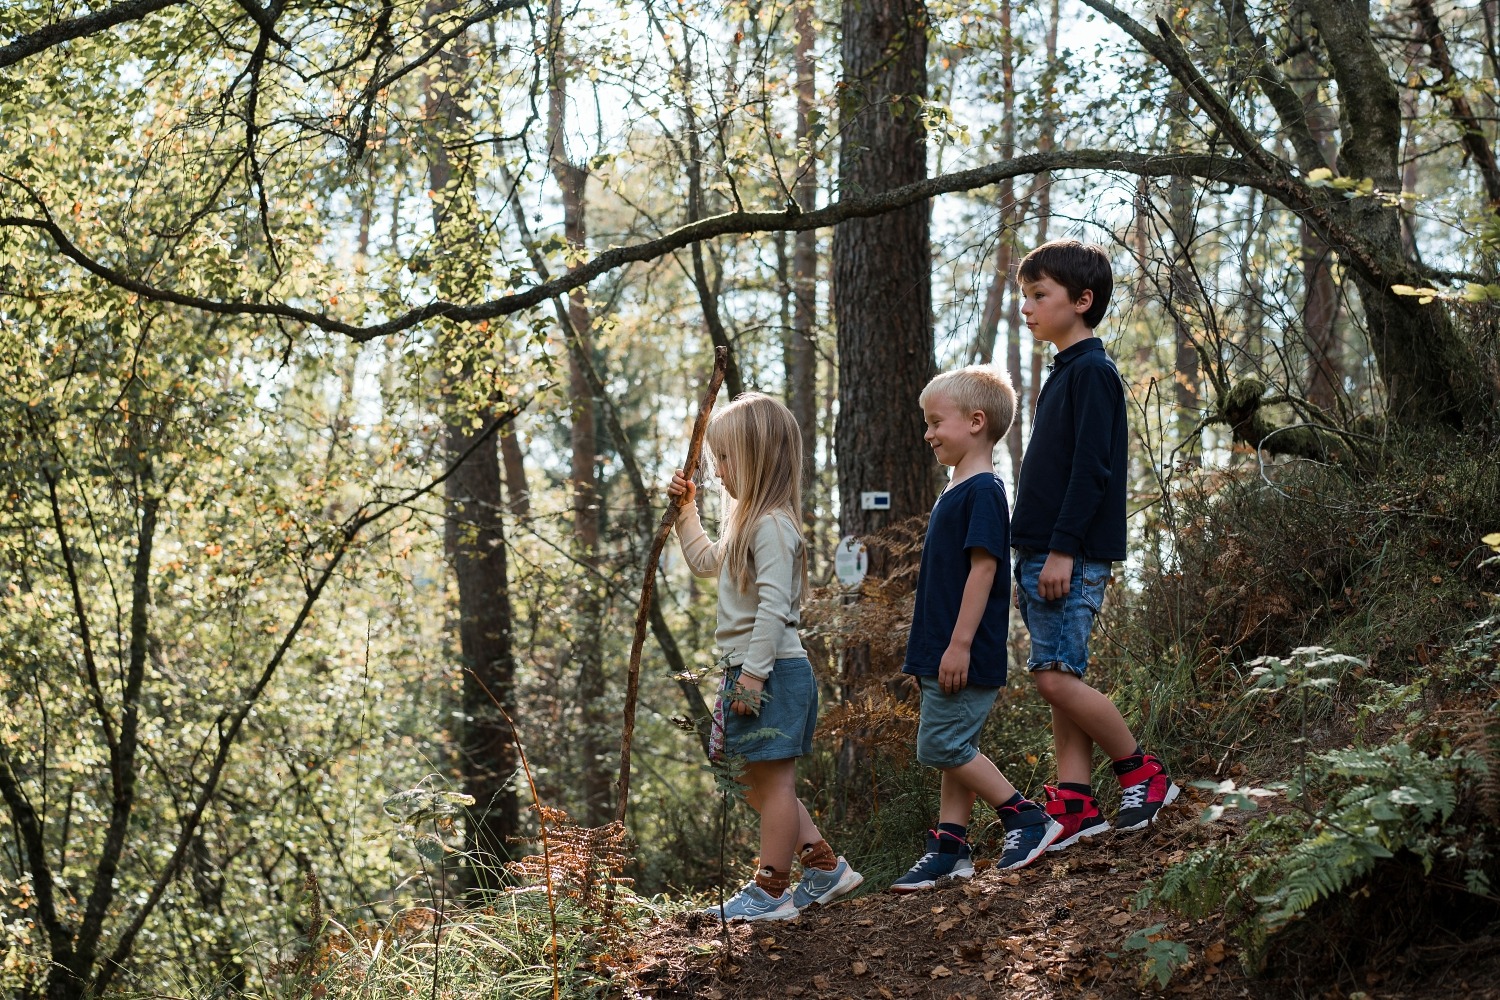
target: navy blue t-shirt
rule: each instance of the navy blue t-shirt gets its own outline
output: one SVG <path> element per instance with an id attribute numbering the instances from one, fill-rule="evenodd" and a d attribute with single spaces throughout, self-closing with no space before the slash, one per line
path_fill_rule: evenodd
<path id="1" fill-rule="evenodd" d="M 949 487 L 936 501 L 927 527 L 916 590 L 914 612 L 903 672 L 918 676 L 937 676 L 942 657 L 948 647 L 959 613 L 971 565 L 970 549 L 983 548 L 1000 562 L 982 618 L 973 638 L 968 683 L 983 686 L 1004 686 L 1007 672 L 1007 638 L 1010 597 L 1008 505 L 1002 480 L 994 473 L 981 473 Z"/>

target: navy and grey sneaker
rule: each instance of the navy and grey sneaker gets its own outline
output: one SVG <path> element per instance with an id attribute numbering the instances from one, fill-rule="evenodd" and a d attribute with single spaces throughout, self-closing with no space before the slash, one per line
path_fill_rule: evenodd
<path id="1" fill-rule="evenodd" d="M 997 868 L 1009 870 L 1025 867 L 1042 855 L 1063 833 L 1063 827 L 1051 818 L 1046 811 L 1034 803 L 1026 802 L 1027 808 L 1004 807 L 999 811 L 1001 822 L 1005 832 L 1001 856 L 996 863 Z"/>
<path id="2" fill-rule="evenodd" d="M 792 901 L 791 890 L 784 891 L 779 897 L 772 897 L 752 881 L 722 905 L 722 919 L 729 922 L 740 921 L 787 920 L 795 918 L 799 911 Z M 703 912 L 717 920 L 721 918 L 720 906 L 711 906 Z"/>
<path id="3" fill-rule="evenodd" d="M 971 878 L 974 874 L 969 845 L 965 840 L 945 831 L 929 830 L 926 843 L 927 851 L 906 874 L 897 879 L 890 887 L 889 891 L 898 894 L 905 894 L 933 887 L 939 883 Z"/>
<path id="4" fill-rule="evenodd" d="M 1117 776 L 1122 786 L 1121 805 L 1115 822 L 1119 831 L 1133 831 L 1145 829 L 1153 823 L 1159 811 L 1176 800 L 1181 790 L 1172 780 L 1159 758 L 1148 752 L 1139 758 L 1140 764 L 1119 774 L 1119 769 L 1134 763 L 1136 758 L 1127 758 L 1117 764 Z"/>
<path id="5" fill-rule="evenodd" d="M 863 881 L 863 876 L 852 868 L 843 857 L 839 857 L 837 866 L 829 871 L 813 868 L 806 868 L 793 892 L 792 903 L 799 911 L 811 905 L 827 905 L 858 887 Z"/>

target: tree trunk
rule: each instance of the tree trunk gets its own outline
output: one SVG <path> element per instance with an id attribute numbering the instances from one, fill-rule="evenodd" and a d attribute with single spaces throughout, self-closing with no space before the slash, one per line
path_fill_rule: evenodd
<path id="1" fill-rule="evenodd" d="M 994 275 L 970 357 L 979 363 L 992 364 L 1001 323 L 1005 326 L 1005 360 L 1017 397 L 1016 415 L 1006 435 L 1012 482 L 1018 477 L 1023 450 L 1022 413 L 1026 412 L 1024 380 L 1022 376 L 1018 310 L 1012 272 L 1015 260 L 1015 222 L 1019 212 L 1015 200 L 1014 179 L 1008 177 L 999 184 L 999 215 Z M 1001 156 L 1007 158 L 1014 156 L 1015 138 L 1014 40 L 1012 34 L 1012 5 L 1010 0 L 1003 0 L 1000 8 L 1002 87 L 1002 109 Z"/>
<path id="2" fill-rule="evenodd" d="M 805 504 L 805 514 L 809 527 L 816 519 L 811 497 L 816 484 L 816 443 L 817 421 L 816 377 L 816 325 L 817 233 L 811 229 L 795 234 L 792 259 L 792 284 L 794 303 L 790 343 L 786 358 L 787 405 L 799 423 L 803 446 L 802 488 Z M 799 0 L 795 13 L 796 43 L 794 53 L 797 103 L 796 133 L 799 149 L 806 150 L 798 168 L 795 190 L 797 205 L 806 213 L 816 208 L 818 155 L 810 117 L 816 97 L 815 68 L 812 57 L 814 37 L 812 0 Z"/>
<path id="3" fill-rule="evenodd" d="M 514 667 L 499 458 L 494 434 L 469 451 L 482 429 L 474 427 L 474 408 L 461 402 L 459 391 L 474 369 L 471 354 L 453 329 L 445 329 L 441 341 L 446 352 L 458 352 L 459 376 L 444 392 L 447 415 L 447 449 L 450 462 L 469 452 L 445 484 L 450 550 L 458 589 L 460 650 L 464 668 L 459 765 L 465 792 L 475 798 L 465 825 L 465 846 L 471 859 L 463 877 L 471 888 L 492 888 L 498 885 L 499 865 L 509 858 L 509 842 L 519 831 L 518 801 L 510 780 L 517 765 L 513 732 L 489 698 L 492 693 L 514 720 Z M 445 296 L 471 291 L 482 252 L 477 237 L 479 231 L 474 176 L 468 162 L 452 160 L 444 142 L 468 123 L 462 102 L 468 90 L 468 42 L 460 37 L 438 55 L 426 88 L 426 115 L 432 131 L 428 178 L 433 196 L 435 241 L 445 266 L 436 276 Z M 434 3 L 427 8 L 430 21 L 443 9 Z M 489 416 L 493 406 L 484 405 L 481 418 Z"/>
<path id="4" fill-rule="evenodd" d="M 881 217 L 844 222 L 834 230 L 832 290 L 839 362 L 836 436 L 841 527 L 844 535 L 869 536 L 895 521 L 927 513 L 939 486 L 939 470 L 924 439 L 925 426 L 918 398 L 933 373 L 934 339 L 931 310 L 930 204 L 923 202 Z M 919 103 L 926 95 L 927 17 L 922 0 L 847 0 L 842 11 L 842 82 L 839 192 L 875 193 L 926 177 L 926 153 Z M 855 789 L 864 785 L 856 776 L 867 771 L 868 750 L 857 732 L 841 746 L 838 759 L 845 814 L 865 812 L 866 802 Z M 844 699 L 856 698 L 872 673 L 868 646 L 845 650 L 842 682 Z M 875 547 L 870 554 L 869 573 L 878 579 L 893 568 L 886 554 Z M 862 509 L 861 495 L 869 491 L 889 494 L 889 509 Z"/>
<path id="5" fill-rule="evenodd" d="M 833 295 L 839 363 L 839 413 L 836 432 L 841 525 L 845 534 L 868 536 L 893 521 L 928 512 L 939 484 L 938 471 L 923 437 L 925 429 L 917 397 L 933 373 L 934 341 L 931 310 L 929 226 L 930 205 L 921 203 L 880 217 L 847 221 L 836 227 L 833 244 Z M 926 10 L 920 0 L 850 0 L 843 8 L 842 55 L 844 95 L 839 185 L 841 193 L 876 193 L 926 176 L 925 139 L 918 106 L 926 91 Z M 861 510 L 861 494 L 870 490 L 890 493 L 890 510 Z M 884 567 L 872 559 L 871 573 L 879 576 Z"/>
<path id="6" fill-rule="evenodd" d="M 600 504 L 597 468 L 596 403 L 583 367 L 590 345 L 591 320 L 583 287 L 570 294 L 567 313 L 575 335 L 569 342 L 569 389 L 574 413 L 570 430 L 574 554 L 580 565 L 572 657 L 577 669 L 577 693 L 581 726 L 579 745 L 585 824 L 594 828 L 608 823 L 614 814 L 612 768 L 609 762 L 613 744 L 606 704 L 606 685 L 603 667 L 602 637 L 605 597 L 599 580 Z M 564 60 L 561 0 L 549 3 L 550 67 L 548 114 L 550 167 L 560 190 L 564 216 L 564 236 L 570 246 L 582 249 L 586 245 L 585 191 L 589 171 L 567 159 L 565 143 L 567 65 Z"/>
<path id="7" fill-rule="evenodd" d="M 1496 395 L 1443 303 L 1422 304 L 1415 298 L 1395 294 L 1392 284 L 1423 284 L 1420 274 L 1405 257 L 1401 232 L 1401 211 L 1378 197 L 1354 198 L 1334 207 L 1344 230 L 1359 235 L 1364 258 L 1356 258 L 1350 272 L 1364 304 L 1371 346 L 1387 392 L 1387 412 L 1396 421 L 1413 424 L 1442 424 L 1457 429 L 1478 426 L 1493 416 Z M 1401 182 L 1399 158 L 1402 126 L 1399 93 L 1373 37 L 1368 5 L 1337 0 L 1306 0 L 1339 87 L 1343 131 L 1336 171 L 1343 176 L 1372 179 L 1378 191 L 1399 191 Z"/>
<path id="8" fill-rule="evenodd" d="M 529 516 L 529 489 L 526 477 L 523 454 L 516 431 L 508 429 L 500 436 L 500 447 L 506 492 L 510 511 L 521 519 Z"/>
<path id="9" fill-rule="evenodd" d="M 1308 362 L 1306 397 L 1310 402 L 1326 411 L 1333 409 L 1343 378 L 1337 355 L 1336 324 L 1339 307 L 1339 297 L 1332 270 L 1334 257 L 1331 248 L 1305 219 L 1301 223 L 1301 257 L 1303 280 L 1302 327 Z M 1334 160 L 1334 140 L 1337 124 L 1320 100 L 1318 88 L 1312 86 L 1301 96 L 1309 132 L 1321 150 L 1324 162 L 1331 168 Z M 1296 57 L 1307 78 L 1316 79 L 1315 60 L 1309 51 Z"/>
<path id="10" fill-rule="evenodd" d="M 1037 226 L 1037 244 L 1041 245 L 1049 239 L 1050 217 L 1050 172 L 1041 172 L 1035 178 Z M 1031 353 L 1029 406 L 1027 410 L 1028 428 L 1034 413 L 1036 400 L 1041 391 L 1044 367 L 1047 361 L 1047 346 L 1045 342 L 1033 340 Z M 1051 0 L 1045 38 L 1045 48 L 1048 68 L 1056 65 L 1060 16 L 1060 0 Z M 1047 113 L 1043 114 L 1038 137 L 1037 149 L 1040 154 L 1052 151 L 1055 145 L 1055 106 L 1049 96 L 1047 103 Z"/>

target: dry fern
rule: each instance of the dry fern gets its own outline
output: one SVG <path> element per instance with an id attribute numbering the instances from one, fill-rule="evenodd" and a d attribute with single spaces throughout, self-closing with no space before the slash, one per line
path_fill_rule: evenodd
<path id="1" fill-rule="evenodd" d="M 593 829 L 575 825 L 564 810 L 540 805 L 540 817 L 546 831 L 546 855 L 525 857 L 507 866 L 507 872 L 522 883 L 536 886 L 549 885 L 556 896 L 575 900 L 583 910 L 599 919 L 601 928 L 618 918 L 608 903 L 614 886 L 632 886 L 633 880 L 620 876 L 630 858 L 626 849 L 627 834 L 622 824 L 614 822 Z"/>
<path id="2" fill-rule="evenodd" d="M 1500 824 L 1500 719 L 1485 709 L 1470 708 L 1462 711 L 1456 727 L 1458 734 L 1455 743 L 1474 759 L 1482 763 L 1483 769 L 1474 769 L 1473 776 L 1476 805 L 1482 815 L 1492 824 Z"/>

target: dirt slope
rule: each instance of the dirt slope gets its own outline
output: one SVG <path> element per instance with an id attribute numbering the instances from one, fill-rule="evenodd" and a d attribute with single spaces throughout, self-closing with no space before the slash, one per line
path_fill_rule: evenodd
<path id="1" fill-rule="evenodd" d="M 1402 956 L 1392 956 L 1396 970 L 1323 970 L 1294 977 L 1250 979 L 1239 965 L 1230 932 L 1219 917 L 1187 922 L 1166 912 L 1135 912 L 1129 905 L 1144 882 L 1205 840 L 1232 834 L 1232 827 L 1199 825 L 1192 802 L 1167 810 L 1145 835 L 1105 835 L 1066 851 L 1049 854 L 1025 871 L 1006 873 L 984 868 L 969 882 L 903 897 L 874 893 L 802 914 L 796 921 L 731 926 L 727 949 L 718 922 L 693 913 L 657 925 L 635 943 L 640 958 L 621 994 L 659 998 L 781 998 L 785 997 L 947 1000 L 999 996 L 1022 998 L 1076 997 L 1097 1000 L 1159 994 L 1200 998 L 1255 997 L 1320 997 L 1377 1000 L 1431 996 L 1500 996 L 1500 991 L 1478 988 L 1490 978 L 1460 967 L 1417 977 L 1399 975 Z M 1164 923 L 1163 935 L 1188 947 L 1188 962 L 1175 970 L 1164 990 L 1143 972 L 1144 954 L 1123 947 L 1133 932 Z"/>

